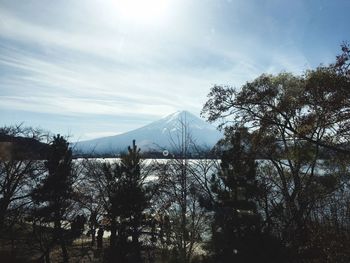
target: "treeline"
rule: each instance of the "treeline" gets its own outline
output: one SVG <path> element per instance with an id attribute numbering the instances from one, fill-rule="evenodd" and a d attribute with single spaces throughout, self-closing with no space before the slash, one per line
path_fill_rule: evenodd
<path id="1" fill-rule="evenodd" d="M 216 148 L 212 149 L 208 147 L 200 147 L 200 150 L 196 146 L 195 152 L 191 152 L 187 153 L 187 158 L 192 159 L 205 159 L 209 158 L 212 159 L 216 159 L 220 156 Z M 166 150 L 164 151 L 142 151 L 142 159 L 166 159 L 181 158 L 181 152 L 176 152 L 172 151 L 170 152 Z M 124 153 L 122 152 L 118 154 L 112 152 L 108 153 L 99 154 L 94 152 L 90 153 L 81 153 L 73 151 L 73 159 L 90 158 L 120 158 Z"/>
<path id="2" fill-rule="evenodd" d="M 335 64 L 311 70 L 300 76 L 284 73 L 276 75 L 263 75 L 237 89 L 230 87 L 213 86 L 201 113 L 210 121 L 221 121 L 226 136 L 215 147 L 221 159 L 190 159 L 189 153 L 197 149 L 184 122 L 180 134 L 179 154 L 168 160 L 144 160 L 135 142 L 116 160 L 72 159 L 72 152 L 65 138 L 60 136 L 48 137 L 33 129 L 2 128 L 0 135 L 31 138 L 49 143 L 44 160 L 12 158 L 2 154 L 0 165 L 0 256 L 5 260 L 28 262 L 74 262 L 81 261 L 110 262 L 316 262 L 350 262 L 350 196 L 349 159 L 350 91 L 349 46 L 344 44 Z"/>

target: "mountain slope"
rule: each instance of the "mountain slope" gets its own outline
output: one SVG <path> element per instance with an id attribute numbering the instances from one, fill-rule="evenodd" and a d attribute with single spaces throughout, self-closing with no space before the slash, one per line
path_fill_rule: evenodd
<path id="1" fill-rule="evenodd" d="M 212 147 L 223 135 L 213 126 L 192 114 L 186 111 L 178 111 L 159 120 L 142 127 L 122 134 L 85 141 L 77 142 L 74 146 L 75 152 L 103 154 L 104 153 L 115 153 L 125 150 L 135 138 L 136 144 L 140 147 L 142 151 L 163 151 L 164 149 L 171 150 L 181 142 L 181 132 L 186 126 L 186 132 L 190 135 L 191 139 L 196 145 L 201 146 Z"/>

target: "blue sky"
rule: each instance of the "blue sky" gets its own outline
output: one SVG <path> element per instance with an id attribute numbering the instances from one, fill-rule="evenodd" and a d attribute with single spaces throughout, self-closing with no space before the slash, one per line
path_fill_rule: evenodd
<path id="1" fill-rule="evenodd" d="M 188 110 L 198 115 L 213 84 L 225 84 L 237 87 L 263 73 L 275 73 L 286 71 L 301 74 L 307 69 L 332 62 L 340 50 L 339 46 L 344 41 L 350 41 L 350 0 L 311 1 L 255 0 L 77 0 L 48 1 L 44 0 L 0 0 L 0 126 L 20 123 L 71 136 L 71 140 L 81 140 L 121 133 L 134 129 L 179 110 Z"/>

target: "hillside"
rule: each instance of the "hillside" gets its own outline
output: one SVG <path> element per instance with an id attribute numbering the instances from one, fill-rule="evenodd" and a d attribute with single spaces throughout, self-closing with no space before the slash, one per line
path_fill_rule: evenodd
<path id="1" fill-rule="evenodd" d="M 181 143 L 183 133 L 184 135 L 186 128 L 186 134 L 189 134 L 190 140 L 196 145 L 202 147 L 209 148 L 213 147 L 218 140 L 222 137 L 222 134 L 213 126 L 196 116 L 186 111 L 178 111 L 159 120 L 137 129 L 121 134 L 113 136 L 99 138 L 91 140 L 76 142 L 73 146 L 75 152 L 80 153 L 88 154 L 92 153 L 97 154 L 104 154 L 117 153 L 126 149 L 132 142 L 135 138 L 137 144 L 143 152 L 150 151 L 160 152 L 164 150 L 174 151 Z"/>

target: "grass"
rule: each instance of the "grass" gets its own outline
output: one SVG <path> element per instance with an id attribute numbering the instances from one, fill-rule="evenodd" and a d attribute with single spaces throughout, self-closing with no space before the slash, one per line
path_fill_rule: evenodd
<path id="1" fill-rule="evenodd" d="M 38 237 L 33 234 L 33 228 L 31 224 L 25 223 L 15 225 L 10 229 L 6 229 L 0 233 L 0 263 L 29 263 L 40 262 L 39 260 L 43 254 Z M 99 254 L 96 247 L 91 247 L 91 242 L 89 238 L 84 236 L 73 241 L 73 243 L 67 246 L 70 262 L 82 262 L 86 263 L 95 262 L 102 262 L 102 257 L 95 257 Z M 60 246 L 56 245 L 51 249 L 50 256 L 51 263 L 62 262 L 61 251 Z M 49 237 L 48 233 L 50 229 L 46 227 L 40 227 L 44 237 Z M 49 239 L 47 241 L 43 240 L 43 245 L 47 244 Z M 106 247 L 108 242 L 105 239 Z"/>

